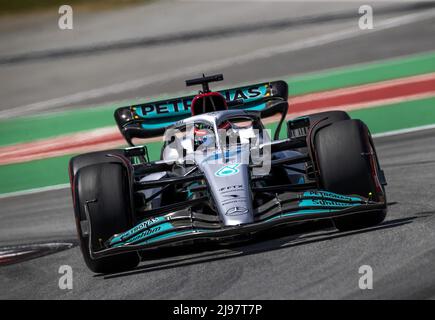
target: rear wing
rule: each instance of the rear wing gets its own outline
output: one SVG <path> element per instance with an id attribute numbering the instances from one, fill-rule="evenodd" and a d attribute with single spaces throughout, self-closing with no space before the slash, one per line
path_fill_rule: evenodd
<path id="1" fill-rule="evenodd" d="M 166 128 L 178 121 L 190 117 L 191 113 L 190 106 L 195 95 L 190 95 L 171 99 L 145 103 L 122 107 L 115 110 L 114 116 L 122 135 L 131 146 L 133 138 L 146 138 L 158 136 L 163 134 Z M 286 82 L 282 81 L 274 81 L 217 91 L 225 97 L 229 109 L 237 109 L 261 111 L 263 116 L 267 117 L 277 113 L 275 106 L 278 102 L 287 104 L 288 94 L 288 86 Z"/>

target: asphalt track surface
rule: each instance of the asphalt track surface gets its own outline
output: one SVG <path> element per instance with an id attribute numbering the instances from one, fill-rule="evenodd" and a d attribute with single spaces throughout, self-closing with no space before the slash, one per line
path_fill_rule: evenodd
<path id="1" fill-rule="evenodd" d="M 151 257 L 136 269 L 126 273 L 103 276 L 93 275 L 84 265 L 80 251 L 77 247 L 17 264 L 0 267 L 0 298 L 53 299 L 97 299 L 108 298 L 139 299 L 178 298 L 182 299 L 245 298 L 301 298 L 305 299 L 368 298 L 435 298 L 435 204 L 433 195 L 435 163 L 435 130 L 429 130 L 416 133 L 376 139 L 375 143 L 388 181 L 387 193 L 391 204 L 386 221 L 377 227 L 354 232 L 340 233 L 324 224 L 289 230 L 280 236 L 266 236 L 260 241 L 227 248 L 202 249 Z M 259 59 L 248 64 L 235 65 L 222 71 L 234 82 L 244 79 L 251 80 L 288 74 L 290 68 L 295 74 L 427 51 L 435 49 L 434 41 L 435 19 L 429 19 L 366 35 L 316 47 L 277 55 L 270 59 Z M 36 194 L 0 199 L 0 246 L 30 243 L 59 242 L 76 243 L 71 200 L 68 189 Z M 371 265 L 374 273 L 374 289 L 362 291 L 358 287 L 358 268 L 362 265 Z M 63 291 L 58 288 L 60 265 L 71 265 L 74 273 L 74 289 Z M 20 104 L 26 100 L 44 98 L 25 94 L 13 102 Z M 9 66 L 1 68 L 35 68 L 33 63 L 20 66 Z M 175 79 L 160 85 L 160 90 L 171 87 Z M 63 89 L 55 86 L 54 93 L 61 95 Z M 299 37 L 305 36 L 301 31 L 294 33 Z M 29 83 L 36 83 L 30 74 Z M 141 91 L 152 90 L 152 85 Z M 45 87 L 51 85 L 42 81 Z"/>

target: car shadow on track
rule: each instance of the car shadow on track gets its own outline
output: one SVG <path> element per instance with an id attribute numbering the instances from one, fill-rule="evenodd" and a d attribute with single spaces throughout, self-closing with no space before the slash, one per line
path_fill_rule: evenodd
<path id="1" fill-rule="evenodd" d="M 131 270 L 118 273 L 108 274 L 100 274 L 93 276 L 109 279 L 150 272 L 203 263 L 261 253 L 268 251 L 278 250 L 298 246 L 360 234 L 398 227 L 411 223 L 416 219 L 423 218 L 426 216 L 424 215 L 415 216 L 395 219 L 386 221 L 377 226 L 353 231 L 341 232 L 334 228 L 331 222 L 326 221 L 275 230 L 272 234 L 264 234 L 242 244 L 232 245 L 227 246 L 204 244 L 185 248 L 169 249 L 160 250 L 160 252 L 148 255 L 146 260 L 139 266 Z"/>

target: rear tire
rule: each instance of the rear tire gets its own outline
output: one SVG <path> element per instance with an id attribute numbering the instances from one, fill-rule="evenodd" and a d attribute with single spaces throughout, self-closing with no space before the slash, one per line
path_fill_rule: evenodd
<path id="1" fill-rule="evenodd" d="M 345 120 L 349 120 L 351 119 L 347 112 L 338 110 L 333 110 L 335 111 L 328 111 L 317 113 L 315 113 L 307 115 L 308 116 L 310 121 L 310 125 L 312 126 L 319 121 L 322 120 L 321 123 L 322 125 L 327 123 L 331 124 L 337 122 Z"/>
<path id="2" fill-rule="evenodd" d="M 339 110 L 335 110 L 331 111 L 328 111 L 316 113 L 309 114 L 303 117 L 307 117 L 309 118 L 310 128 L 319 123 L 320 128 L 321 127 L 326 126 L 333 123 L 346 120 L 350 120 L 351 119 L 347 112 Z M 305 153 L 307 152 L 307 147 L 302 147 L 304 148 L 301 148 L 295 149 L 300 152 Z M 288 137 L 290 137 L 290 135 L 288 132 Z"/>
<path id="3" fill-rule="evenodd" d="M 89 269 L 96 273 L 106 273 L 117 272 L 130 269 L 136 267 L 141 260 L 136 252 L 120 254 L 92 260 L 89 249 L 89 232 L 84 234 L 82 228 L 82 223 L 86 221 L 85 206 L 87 203 L 89 210 L 89 214 L 91 222 L 92 239 L 93 241 L 92 246 L 93 250 L 97 250 L 104 249 L 102 242 L 108 239 L 116 233 L 120 233 L 132 227 L 134 221 L 131 208 L 129 184 L 125 168 L 119 163 L 101 163 L 84 167 L 78 170 L 74 180 L 73 193 L 76 223 L 77 230 L 81 249 L 84 259 Z M 89 220 L 87 224 L 89 228 Z"/>
<path id="4" fill-rule="evenodd" d="M 353 194 L 368 197 L 370 192 L 377 201 L 376 183 L 372 173 L 370 157 L 366 156 L 371 151 L 375 152 L 370 146 L 369 132 L 367 127 L 361 120 L 346 120 L 337 122 L 319 130 L 315 137 L 315 145 L 320 172 L 321 182 L 325 190 L 341 194 L 349 195 Z M 356 214 L 342 217 L 334 219 L 335 226 L 341 231 L 353 230 L 373 226 L 381 223 L 385 218 L 387 209 L 378 211 Z M 377 164 L 375 170 L 379 169 Z"/>

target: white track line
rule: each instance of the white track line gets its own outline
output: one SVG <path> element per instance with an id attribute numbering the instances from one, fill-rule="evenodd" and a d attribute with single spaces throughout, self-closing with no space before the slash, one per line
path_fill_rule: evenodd
<path id="1" fill-rule="evenodd" d="M 374 30 L 347 29 L 329 34 L 319 36 L 278 46 L 264 48 L 252 51 L 246 54 L 236 56 L 213 61 L 151 76 L 119 83 L 104 87 L 86 91 L 79 92 L 75 94 L 21 106 L 10 108 L 7 110 L 0 111 L 0 119 L 7 118 L 45 109 L 53 108 L 70 104 L 82 102 L 92 98 L 97 98 L 130 91 L 152 84 L 166 82 L 169 80 L 201 73 L 208 70 L 213 70 L 220 69 L 237 64 L 241 64 L 251 62 L 258 59 L 267 58 L 281 54 L 324 45 L 347 39 L 370 34 L 380 31 L 418 22 L 427 19 L 435 17 L 435 9 L 417 13 L 410 14 L 392 18 L 376 23 Z"/>
<path id="2" fill-rule="evenodd" d="M 435 124 L 430 124 L 432 125 L 426 125 L 415 127 L 402 129 L 389 131 L 375 134 L 372 135 L 374 139 L 375 138 L 379 138 L 393 136 L 422 131 L 426 130 L 435 129 Z"/>
<path id="3" fill-rule="evenodd" d="M 0 194 L 0 199 L 15 197 L 31 194 L 33 194 L 51 191 L 57 190 L 61 190 L 70 188 L 70 184 L 59 184 L 57 185 L 49 186 L 13 192 L 8 193 Z M 381 133 L 373 134 L 373 138 L 379 138 L 399 135 L 416 132 L 432 129 L 435 129 L 435 124 L 427 125 L 409 128 L 397 130 L 390 131 Z"/>
<path id="4" fill-rule="evenodd" d="M 25 195 L 40 193 L 44 192 L 51 191 L 66 189 L 70 187 L 70 184 L 59 184 L 57 185 L 47 186 L 45 187 L 35 188 L 24 190 L 7 193 L 0 194 L 0 199 L 8 198 L 12 197 L 16 197 L 20 196 Z"/>

